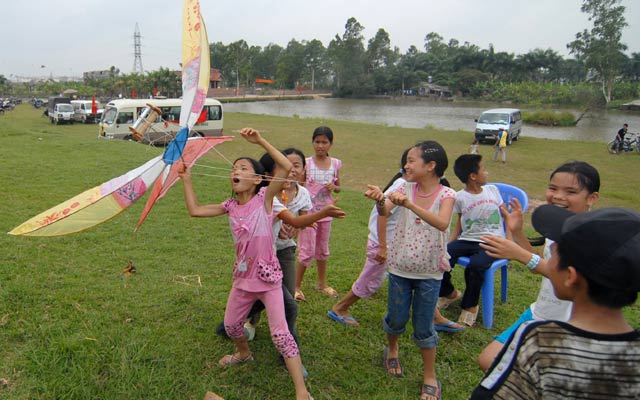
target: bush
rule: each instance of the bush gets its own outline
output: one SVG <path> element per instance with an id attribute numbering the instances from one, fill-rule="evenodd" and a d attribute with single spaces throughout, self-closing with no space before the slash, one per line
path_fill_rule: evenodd
<path id="1" fill-rule="evenodd" d="M 574 126 L 576 123 L 575 118 L 571 112 L 538 111 L 533 113 L 529 113 L 523 112 L 522 118 L 525 123 L 533 125 L 556 126 Z"/>

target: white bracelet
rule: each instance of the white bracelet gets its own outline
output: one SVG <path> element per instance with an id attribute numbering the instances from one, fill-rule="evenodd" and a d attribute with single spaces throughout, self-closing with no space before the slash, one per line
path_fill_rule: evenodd
<path id="1" fill-rule="evenodd" d="M 530 270 L 532 270 L 536 268 L 540 262 L 541 261 L 541 257 L 538 255 L 534 253 L 533 252 L 530 260 L 526 265 L 526 267 Z"/>

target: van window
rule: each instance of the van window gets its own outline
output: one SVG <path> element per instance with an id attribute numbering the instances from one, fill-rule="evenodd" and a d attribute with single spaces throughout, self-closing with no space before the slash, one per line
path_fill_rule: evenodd
<path id="1" fill-rule="evenodd" d="M 104 123 L 111 124 L 114 122 L 117 114 L 117 109 L 115 108 L 108 107 L 103 114 L 102 120 Z"/>
<path id="2" fill-rule="evenodd" d="M 69 104 L 58 104 L 58 111 L 61 112 L 73 112 L 73 107 Z"/>
<path id="3" fill-rule="evenodd" d="M 509 120 L 509 114 L 505 114 L 501 113 L 495 114 L 487 113 L 483 113 L 478 121 L 478 123 L 494 124 L 507 124 Z"/>
<path id="4" fill-rule="evenodd" d="M 133 120 L 133 112 L 119 112 L 117 118 L 116 123 L 118 124 L 131 123 L 131 125 L 134 121 Z"/>
<path id="5" fill-rule="evenodd" d="M 205 106 L 205 109 L 207 109 L 208 116 L 208 120 L 220 120 L 222 116 L 222 111 L 220 106 Z"/>

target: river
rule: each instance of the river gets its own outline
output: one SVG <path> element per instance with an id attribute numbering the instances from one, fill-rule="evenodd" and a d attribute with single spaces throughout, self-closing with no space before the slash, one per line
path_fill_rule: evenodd
<path id="1" fill-rule="evenodd" d="M 330 98 L 311 100 L 293 100 L 235 103 L 228 103 L 224 105 L 226 111 L 291 117 L 296 116 L 303 118 L 313 117 L 353 121 L 411 128 L 424 128 L 430 126 L 440 129 L 469 132 L 471 136 L 475 129 L 475 119 L 485 110 L 492 108 L 515 107 L 488 103 L 468 102 L 442 102 L 427 100 L 418 100 L 414 97 L 402 99 L 346 99 Z M 607 142 L 612 139 L 625 122 L 629 124 L 629 132 L 640 132 L 640 114 L 626 111 L 610 110 L 600 110 L 586 114 L 576 127 L 544 127 L 524 125 L 521 135 L 539 138 Z M 581 113 L 576 110 L 568 110 L 577 116 Z"/>

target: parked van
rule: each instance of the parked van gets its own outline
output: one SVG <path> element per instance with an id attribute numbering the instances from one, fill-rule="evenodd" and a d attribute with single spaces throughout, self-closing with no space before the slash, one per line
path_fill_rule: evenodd
<path id="1" fill-rule="evenodd" d="M 179 118 L 181 110 L 182 99 L 117 99 L 109 102 L 105 107 L 102 118 L 99 124 L 99 137 L 106 138 L 133 139 L 129 127 L 133 125 L 147 105 L 151 104 L 160 109 L 162 113 L 146 132 L 142 142 L 162 145 L 166 144 L 174 138 L 179 129 Z M 223 132 L 223 117 L 222 104 L 215 99 L 206 98 L 200 118 L 193 128 L 191 134 L 193 136 L 221 136 Z"/>
<path id="2" fill-rule="evenodd" d="M 101 117 L 103 111 L 100 102 L 96 100 L 97 113 L 95 114 L 92 113 L 92 100 L 72 100 L 71 103 L 74 109 L 74 120 L 80 122 L 84 123 L 93 122 L 97 122 Z"/>
<path id="3" fill-rule="evenodd" d="M 513 141 L 517 141 L 521 132 L 522 124 L 522 118 L 520 109 L 506 108 L 494 109 L 484 111 L 476 122 L 475 137 L 479 142 L 488 141 L 495 142 L 498 136 L 500 128 L 508 130 L 507 144 L 510 145 Z"/>

